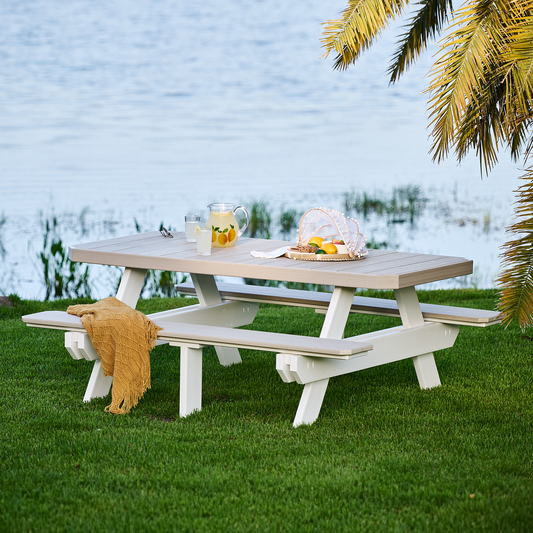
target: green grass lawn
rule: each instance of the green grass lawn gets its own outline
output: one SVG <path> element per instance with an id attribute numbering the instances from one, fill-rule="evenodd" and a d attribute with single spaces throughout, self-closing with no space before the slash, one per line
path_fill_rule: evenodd
<path id="1" fill-rule="evenodd" d="M 242 351 L 243 364 L 221 367 L 212 348 L 204 350 L 203 410 L 184 419 L 179 419 L 179 349 L 159 345 L 151 354 L 152 387 L 130 414 L 122 416 L 103 412 L 110 398 L 82 401 L 93 363 L 72 360 L 63 346 L 63 332 L 25 327 L 19 316 L 45 309 L 64 309 L 73 302 L 22 302 L 14 308 L 0 308 L 0 532 L 216 532 L 231 531 L 410 532 L 529 532 L 533 530 L 533 343 L 515 327 L 461 328 L 455 347 L 435 353 L 443 386 L 421 391 L 410 360 L 331 379 L 319 419 L 311 426 L 291 427 L 303 386 L 283 383 L 275 369 L 275 353 Z M 317 336 L 324 316 L 307 309 L 261 306 L 253 328 Z M 420 301 L 494 309 L 495 291 L 466 290 L 419 292 Z M 397 325 L 399 320 L 359 315 L 350 317 L 346 335 Z M 140 301 L 137 309 L 149 313 L 193 302 L 179 298 Z"/>

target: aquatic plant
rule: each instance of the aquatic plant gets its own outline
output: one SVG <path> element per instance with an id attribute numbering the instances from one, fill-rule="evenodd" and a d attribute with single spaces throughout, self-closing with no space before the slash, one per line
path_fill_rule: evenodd
<path id="1" fill-rule="evenodd" d="M 270 239 L 271 234 L 270 229 L 272 221 L 272 215 L 268 203 L 262 200 L 256 200 L 252 202 L 249 212 L 250 216 L 249 224 L 247 230 L 251 238 L 259 238 Z"/>
<path id="2" fill-rule="evenodd" d="M 371 249 L 393 249 L 396 248 L 390 244 L 392 243 L 385 241 L 379 242 L 374 239 L 374 237 L 371 237 L 366 243 L 366 248 Z"/>
<path id="3" fill-rule="evenodd" d="M 281 213 L 278 220 L 280 227 L 280 232 L 285 240 L 287 239 L 291 232 L 293 230 L 299 227 L 300 219 L 303 213 L 299 212 L 295 209 L 290 209 L 286 210 L 282 207 Z"/>
<path id="4" fill-rule="evenodd" d="M 3 242 L 3 234 L 4 228 L 7 222 L 7 218 L 3 212 L 0 218 L 0 255 L 2 259 L 5 259 L 7 252 Z"/>
<path id="5" fill-rule="evenodd" d="M 17 286 L 19 282 L 19 276 L 14 266 L 5 268 L 8 265 L 2 265 L 2 269 L 0 269 L 0 295 L 9 296 L 10 292 L 14 290 Z"/>
<path id="6" fill-rule="evenodd" d="M 415 224 L 415 219 L 421 216 L 427 202 L 427 200 L 423 195 L 421 187 L 417 185 L 410 185 L 403 187 L 394 188 L 392 196 L 389 206 L 387 208 L 387 212 L 390 217 L 400 216 L 401 217 L 407 216 L 411 225 Z M 395 222 L 394 218 L 392 218 L 390 222 Z M 400 220 L 404 222 L 405 218 Z"/>
<path id="7" fill-rule="evenodd" d="M 424 196 L 421 187 L 417 185 L 408 185 L 406 186 L 393 188 L 390 197 L 385 197 L 384 193 L 377 193 L 371 194 L 366 191 L 357 193 L 353 190 L 343 193 L 343 204 L 345 212 L 350 213 L 354 212 L 362 216 L 364 220 L 368 220 L 371 215 L 381 216 L 386 215 L 388 223 L 400 224 L 409 221 L 412 226 L 423 213 L 427 200 Z"/>
<path id="8" fill-rule="evenodd" d="M 491 212 L 490 210 L 486 210 L 483 216 L 483 232 L 486 233 L 490 233 L 491 229 Z"/>
<path id="9" fill-rule="evenodd" d="M 374 214 L 380 215 L 386 211 L 386 202 L 380 198 L 379 199 L 376 195 L 372 196 L 364 190 L 362 193 L 356 193 L 352 188 L 352 191 L 343 193 L 344 212 L 349 213 L 353 211 L 363 216 L 364 220 L 368 219 L 369 215 Z"/>
<path id="10" fill-rule="evenodd" d="M 38 255 L 41 268 L 39 272 L 45 289 L 45 300 L 70 297 L 75 298 L 91 296 L 91 287 L 89 281 L 90 266 L 72 262 L 68 256 L 68 249 L 64 247 L 58 232 L 58 219 L 53 216 L 41 222 L 43 227 L 43 249 Z"/>
<path id="11" fill-rule="evenodd" d="M 188 277 L 186 274 L 170 271 L 163 271 L 149 270 L 147 273 L 142 295 L 149 298 L 156 297 L 172 297 L 177 295 L 177 292 L 175 288 L 175 285 L 186 282 Z"/>

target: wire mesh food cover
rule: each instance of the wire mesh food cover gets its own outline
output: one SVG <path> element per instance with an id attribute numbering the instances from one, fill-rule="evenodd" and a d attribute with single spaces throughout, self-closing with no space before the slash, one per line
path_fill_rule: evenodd
<path id="1" fill-rule="evenodd" d="M 366 256 L 369 252 L 365 248 L 365 244 L 367 240 L 366 236 L 361 232 L 358 222 L 354 219 L 345 217 L 343 214 L 333 209 L 325 208 L 314 208 L 307 211 L 303 216 L 300 223 L 299 236 L 299 240 L 298 244 L 303 245 L 308 243 L 309 239 L 315 236 L 321 237 L 325 240 L 330 240 L 334 238 L 344 241 L 351 258 L 361 258 Z"/>

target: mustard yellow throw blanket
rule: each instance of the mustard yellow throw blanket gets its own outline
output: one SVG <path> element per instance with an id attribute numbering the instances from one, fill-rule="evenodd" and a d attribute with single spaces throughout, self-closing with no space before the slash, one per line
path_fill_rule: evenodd
<path id="1" fill-rule="evenodd" d="M 164 329 L 157 326 L 141 312 L 135 310 L 113 297 L 108 297 L 94 304 L 69 306 L 67 313 L 79 316 L 101 361 L 105 376 L 113 376 L 112 402 L 105 410 L 117 414 L 124 414 L 129 412 L 138 402 L 150 385 L 150 352 L 155 345 L 158 331 Z"/>

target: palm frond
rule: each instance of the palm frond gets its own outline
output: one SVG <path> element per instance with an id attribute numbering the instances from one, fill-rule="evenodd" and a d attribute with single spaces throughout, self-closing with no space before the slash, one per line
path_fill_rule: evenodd
<path id="1" fill-rule="evenodd" d="M 503 116 L 502 123 L 505 130 L 506 141 L 510 148 L 512 158 L 516 160 L 522 156 L 526 161 L 528 158 L 527 144 L 528 132 L 532 117 L 531 102 L 531 93 L 533 77 L 528 80 L 524 79 L 524 62 L 513 64 L 501 82 L 505 87 L 505 99 L 501 104 L 501 111 Z"/>
<path id="2" fill-rule="evenodd" d="M 507 30 L 508 38 L 508 46 L 502 55 L 502 72 L 506 82 L 510 88 L 506 102 L 507 114 L 512 125 L 518 125 L 529 124 L 532 117 L 533 77 L 533 16 L 519 12 L 513 19 Z"/>
<path id="3" fill-rule="evenodd" d="M 456 144 L 456 136 L 469 106 L 476 105 L 476 95 L 484 95 L 491 85 L 487 75 L 499 66 L 499 56 L 504 38 L 502 34 L 502 0 L 477 0 L 456 11 L 457 17 L 453 27 L 455 29 L 442 47 L 442 55 L 435 65 L 432 72 L 433 79 L 427 92 L 432 93 L 429 103 L 433 142 L 432 148 L 433 160 L 442 161 Z M 495 146 L 485 136 L 486 146 L 490 149 Z M 488 163 L 494 159 L 490 155 Z"/>
<path id="4" fill-rule="evenodd" d="M 334 61 L 334 69 L 345 69 L 357 59 L 363 51 L 371 46 L 374 40 L 389 23 L 393 19 L 400 15 L 410 0 L 349 0 L 347 8 L 342 12 L 342 18 L 326 21 L 323 33 L 322 46 L 326 50 L 322 57 L 328 57 L 331 52 L 336 51 L 338 55 Z"/>
<path id="5" fill-rule="evenodd" d="M 443 26 L 448 20 L 449 14 L 453 12 L 452 0 L 424 0 L 419 3 L 421 7 L 414 17 L 411 18 L 407 27 L 408 31 L 401 36 L 401 40 L 398 48 L 394 56 L 388 71 L 391 83 L 396 82 L 409 66 L 417 60 L 420 55 L 427 47 L 428 41 L 433 38 L 442 31 Z"/>
<path id="6" fill-rule="evenodd" d="M 511 154 L 512 159 L 516 161 L 523 156 L 524 161 L 528 159 L 527 150 L 523 148 L 526 143 L 528 135 L 529 125 L 526 121 L 522 121 L 515 125 L 513 129 L 509 132 L 508 137 L 508 143 L 510 148 Z"/>
<path id="7" fill-rule="evenodd" d="M 522 178 L 526 182 L 517 189 L 518 200 L 515 209 L 517 221 L 507 229 L 508 234 L 518 237 L 508 241 L 503 245 L 501 254 L 503 270 L 496 280 L 497 284 L 501 290 L 498 307 L 504 314 L 503 322 L 507 327 L 515 318 L 522 329 L 533 324 L 533 167 L 529 167 Z"/>
<path id="8" fill-rule="evenodd" d="M 457 132 L 455 138 L 455 151 L 458 161 L 462 160 L 471 148 L 475 148 L 480 162 L 480 172 L 487 172 L 497 163 L 497 154 L 500 144 L 506 136 L 506 131 L 503 124 L 506 120 L 501 100 L 505 101 L 505 87 L 497 78 L 497 69 L 490 71 L 486 69 L 484 73 L 484 82 L 476 93 L 472 94 L 468 100 L 465 110 L 457 126 Z"/>
<path id="9" fill-rule="evenodd" d="M 530 158 L 533 152 L 533 134 L 529 134 L 529 129 L 527 129 L 528 137 L 526 144 L 524 157 L 527 161 Z"/>

